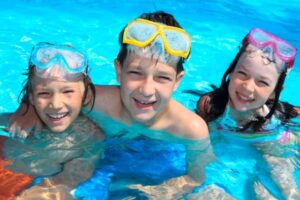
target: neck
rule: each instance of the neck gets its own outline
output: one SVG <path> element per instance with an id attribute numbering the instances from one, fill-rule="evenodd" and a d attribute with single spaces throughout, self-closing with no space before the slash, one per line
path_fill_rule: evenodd
<path id="1" fill-rule="evenodd" d="M 237 110 L 230 105 L 229 106 L 229 111 L 228 113 L 231 118 L 235 120 L 238 125 L 244 125 L 251 121 L 256 120 L 257 116 L 264 116 L 266 115 L 266 111 L 264 107 L 264 106 L 257 108 L 258 109 L 243 111 Z"/>

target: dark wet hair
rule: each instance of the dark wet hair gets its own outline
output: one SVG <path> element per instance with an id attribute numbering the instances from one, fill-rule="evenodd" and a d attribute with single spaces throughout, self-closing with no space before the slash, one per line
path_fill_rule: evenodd
<path id="1" fill-rule="evenodd" d="M 158 11 L 154 12 L 146 13 L 141 14 L 138 18 L 140 18 L 156 22 L 162 23 L 169 26 L 173 26 L 175 27 L 182 28 L 175 18 L 170 14 L 163 11 Z M 127 55 L 127 44 L 125 44 L 121 41 L 123 41 L 123 36 L 124 30 L 126 26 L 125 26 L 119 34 L 119 38 L 120 50 L 118 54 L 117 58 L 121 65 L 123 66 L 125 60 Z M 183 64 L 185 60 L 184 58 L 180 57 L 176 67 L 177 69 L 177 73 L 179 73 L 184 70 L 183 65 Z"/>
<path id="2" fill-rule="evenodd" d="M 224 112 L 226 108 L 229 98 L 228 88 L 230 80 L 229 75 L 234 71 L 241 56 L 245 51 L 248 44 L 244 44 L 241 48 L 223 75 L 222 80 L 220 87 L 216 88 L 211 92 L 204 94 L 202 98 L 201 97 L 197 103 L 196 113 L 202 117 L 203 117 L 206 122 L 209 122 L 214 120 L 221 116 Z M 280 75 L 277 82 L 275 89 L 274 88 L 275 97 L 267 100 L 266 104 L 270 110 L 266 116 L 259 116 L 254 120 L 245 125 L 241 130 L 242 131 L 250 128 L 254 131 L 258 131 L 262 129 L 265 123 L 275 114 L 280 120 L 285 121 L 289 119 L 297 116 L 297 112 L 292 105 L 285 102 L 280 102 L 279 99 L 282 89 L 287 73 L 287 65 L 284 70 Z"/>
<path id="3" fill-rule="evenodd" d="M 30 62 L 30 58 L 29 60 L 27 72 L 26 71 L 23 75 L 27 77 L 23 83 L 23 87 L 19 95 L 18 99 L 19 103 L 22 103 L 26 105 L 26 109 L 24 113 L 25 114 L 26 114 L 28 110 L 30 105 L 29 94 L 33 93 L 33 81 L 35 77 L 35 68 L 36 66 L 31 63 Z M 89 66 L 88 63 L 86 68 L 85 73 L 81 73 L 79 81 L 81 79 L 84 83 L 85 88 L 84 91 L 84 95 L 82 101 L 82 105 L 85 106 L 91 105 L 90 111 L 91 109 L 92 111 L 95 101 L 95 87 L 91 80 L 91 79 L 88 74 L 89 70 Z M 84 103 L 87 97 L 87 96 L 89 89 L 92 93 L 92 97 L 91 100 L 85 103 Z"/>

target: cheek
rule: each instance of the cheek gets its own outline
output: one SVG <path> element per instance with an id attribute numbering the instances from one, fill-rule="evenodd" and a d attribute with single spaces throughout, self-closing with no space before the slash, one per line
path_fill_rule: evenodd
<path id="1" fill-rule="evenodd" d="M 33 101 L 33 105 L 38 108 L 44 107 L 46 103 L 47 102 L 43 99 L 38 98 L 34 98 Z"/>
<path id="2" fill-rule="evenodd" d="M 176 85 L 159 85 L 158 84 L 157 89 L 159 92 L 161 96 L 162 97 L 166 99 L 172 98 L 171 97 L 172 95 L 174 90 L 176 89 L 175 86 Z"/>
<path id="3" fill-rule="evenodd" d="M 268 100 L 271 96 L 274 90 L 274 89 L 269 88 L 267 89 L 261 89 L 260 92 L 261 97 L 265 99 L 266 100 Z"/>
<path id="4" fill-rule="evenodd" d="M 80 93 L 78 92 L 77 94 L 72 97 L 65 100 L 66 102 L 70 102 L 70 104 L 76 107 L 80 107 L 80 109 L 84 100 L 83 97 L 84 99 L 84 93 Z"/>
<path id="5" fill-rule="evenodd" d="M 235 87 L 235 83 L 232 79 L 229 83 L 228 88 L 228 92 L 229 94 L 233 93 Z"/>

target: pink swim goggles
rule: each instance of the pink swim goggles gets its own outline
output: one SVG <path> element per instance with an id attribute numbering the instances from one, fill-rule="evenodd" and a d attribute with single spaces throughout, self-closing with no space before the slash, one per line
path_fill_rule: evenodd
<path id="1" fill-rule="evenodd" d="M 243 41 L 243 45 L 249 44 L 249 43 L 260 49 L 271 48 L 273 52 L 277 56 L 283 61 L 287 63 L 287 67 L 290 68 L 293 66 L 297 50 L 291 45 L 285 41 L 277 37 L 258 28 L 253 28 L 249 33 L 247 36 Z"/>

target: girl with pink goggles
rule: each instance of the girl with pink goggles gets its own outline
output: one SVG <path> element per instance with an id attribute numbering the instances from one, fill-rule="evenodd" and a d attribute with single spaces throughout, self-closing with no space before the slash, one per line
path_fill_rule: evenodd
<path id="1" fill-rule="evenodd" d="M 282 61 L 286 62 L 288 68 L 292 68 L 295 58 L 297 51 L 294 47 L 285 41 L 269 33 L 258 28 L 253 28 L 248 34 L 246 37 L 243 41 L 243 45 L 251 44 L 256 47 L 260 49 L 263 49 L 267 47 L 271 47 L 275 55 L 279 57 Z"/>

